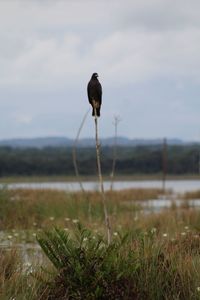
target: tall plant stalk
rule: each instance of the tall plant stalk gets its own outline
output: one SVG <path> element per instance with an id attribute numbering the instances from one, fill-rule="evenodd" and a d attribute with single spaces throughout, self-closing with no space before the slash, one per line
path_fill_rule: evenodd
<path id="1" fill-rule="evenodd" d="M 165 137 L 163 140 L 162 159 L 162 163 L 163 167 L 162 165 L 163 172 L 162 185 L 163 192 L 165 195 L 166 183 L 167 167 L 167 140 Z"/>
<path id="2" fill-rule="evenodd" d="M 87 197 L 87 195 L 83 186 L 82 182 L 80 178 L 78 167 L 77 160 L 76 150 L 80 134 L 87 117 L 90 110 L 89 108 L 88 110 L 85 114 L 83 118 L 77 133 L 74 143 L 72 151 L 73 163 L 77 180 L 80 186 L 80 188 L 82 192 L 88 201 L 88 215 L 90 222 L 91 220 L 91 204 Z"/>
<path id="3" fill-rule="evenodd" d="M 81 182 L 77 163 L 77 158 L 76 151 L 77 145 L 81 131 L 86 120 L 88 114 L 90 110 L 90 108 L 85 114 L 78 130 L 74 143 L 72 151 L 73 163 L 77 180 L 80 186 L 82 192 L 85 192 L 82 182 Z"/>
<path id="4" fill-rule="evenodd" d="M 101 196 L 103 207 L 104 213 L 105 223 L 107 230 L 107 239 L 109 245 L 111 241 L 111 229 L 110 220 L 107 209 L 106 202 L 106 198 L 104 188 L 102 173 L 101 168 L 100 150 L 100 146 L 98 134 L 98 120 L 97 116 L 96 105 L 97 105 L 95 101 L 93 101 L 93 105 L 95 114 L 95 132 L 96 148 L 96 152 L 97 164 L 99 180 L 100 188 L 101 192 Z"/>
<path id="5" fill-rule="evenodd" d="M 112 169 L 110 177 L 111 179 L 110 189 L 112 192 L 113 188 L 114 179 L 116 163 L 117 155 L 117 135 L 118 125 L 120 121 L 120 117 L 118 116 L 114 116 L 114 121 L 113 125 L 114 123 L 115 132 L 114 139 L 113 152 L 113 156 Z"/>

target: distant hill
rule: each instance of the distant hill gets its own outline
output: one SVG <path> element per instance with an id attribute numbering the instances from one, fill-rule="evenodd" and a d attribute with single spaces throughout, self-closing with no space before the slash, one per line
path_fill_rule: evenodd
<path id="1" fill-rule="evenodd" d="M 50 146 L 52 147 L 65 146 L 70 146 L 73 144 L 73 140 L 71 139 L 60 137 L 40 137 L 36 138 L 20 138 L 14 139 L 0 140 L 0 146 L 8 146 L 18 148 L 42 148 Z"/>
<path id="2" fill-rule="evenodd" d="M 14 139 L 0 140 L 0 146 L 9 146 L 15 148 L 34 148 L 55 147 L 61 147 L 63 146 L 68 147 L 72 147 L 74 144 L 74 140 L 69 138 L 63 137 L 39 137 L 37 138 L 20 138 Z M 155 145 L 162 144 L 163 139 L 131 139 L 124 137 L 117 137 L 117 144 L 121 146 L 128 146 L 149 145 Z M 95 140 L 91 138 L 83 138 L 78 141 L 78 147 L 95 147 Z M 175 139 L 168 139 L 167 142 L 170 145 L 175 145 L 194 144 L 194 142 L 185 142 L 179 139 L 173 138 Z M 101 138 L 101 146 L 113 146 L 114 142 L 114 137 L 110 137 L 108 138 Z"/>

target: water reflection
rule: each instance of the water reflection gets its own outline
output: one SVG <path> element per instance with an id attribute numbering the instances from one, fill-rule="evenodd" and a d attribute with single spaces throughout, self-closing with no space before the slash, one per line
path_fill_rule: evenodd
<path id="1" fill-rule="evenodd" d="M 33 267 L 37 265 L 41 265 L 44 260 L 44 256 L 40 247 L 36 242 L 34 239 L 30 242 L 26 241 L 23 237 L 29 232 L 22 231 L 16 232 L 18 231 L 14 230 L 14 235 L 12 230 L 12 232 L 2 231 L 0 231 L 0 248 L 4 250 L 5 251 L 11 251 L 12 249 L 16 249 L 22 259 L 23 263 L 23 272 L 31 272 L 33 271 Z"/>

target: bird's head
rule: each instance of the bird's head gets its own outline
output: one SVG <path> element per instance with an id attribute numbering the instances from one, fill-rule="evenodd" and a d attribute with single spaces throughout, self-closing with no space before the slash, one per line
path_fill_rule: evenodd
<path id="1" fill-rule="evenodd" d="M 92 75 L 92 79 L 97 79 L 98 77 L 98 73 L 93 73 Z"/>

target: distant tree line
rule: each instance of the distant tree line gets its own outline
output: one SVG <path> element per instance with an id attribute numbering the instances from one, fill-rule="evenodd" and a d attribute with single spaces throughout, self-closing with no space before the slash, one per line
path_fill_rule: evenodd
<path id="1" fill-rule="evenodd" d="M 27 175 L 74 175 L 74 169 L 72 157 L 72 148 L 66 147 L 47 147 L 42 149 L 32 148 L 13 148 L 3 146 L 5 147 L 0 147 L 0 176 Z M 122 147 L 117 148 L 116 174 L 154 174 L 162 172 L 163 164 L 163 152 L 162 145 L 150 145 L 148 146 Z M 167 146 L 167 174 L 195 174 L 199 173 L 199 154 L 200 152 L 199 145 L 187 145 Z M 80 175 L 92 175 L 97 173 L 95 150 L 94 148 L 79 148 L 77 151 L 77 159 Z M 104 174 L 110 174 L 112 168 L 113 152 L 112 147 L 104 147 L 101 149 L 102 159 L 102 170 Z"/>

